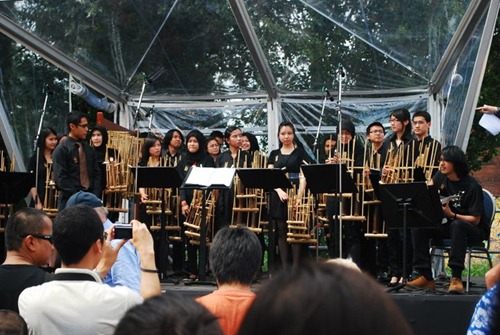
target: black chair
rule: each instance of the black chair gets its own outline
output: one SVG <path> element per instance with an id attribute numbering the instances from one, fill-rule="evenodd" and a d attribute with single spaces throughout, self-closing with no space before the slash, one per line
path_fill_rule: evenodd
<path id="1" fill-rule="evenodd" d="M 466 257 L 467 269 L 466 292 L 469 292 L 471 272 L 471 258 L 487 259 L 490 269 L 493 267 L 491 254 L 499 254 L 500 250 L 490 250 L 490 237 L 480 245 L 467 246 Z M 495 199 L 491 193 L 487 190 L 483 188 L 483 211 L 488 223 L 491 229 L 495 216 L 496 210 L 496 204 Z M 451 247 L 451 239 L 432 239 L 430 251 L 431 257 L 448 257 Z M 439 250 L 443 252 L 439 254 L 435 254 Z M 494 228 L 490 230 L 493 232 Z"/>

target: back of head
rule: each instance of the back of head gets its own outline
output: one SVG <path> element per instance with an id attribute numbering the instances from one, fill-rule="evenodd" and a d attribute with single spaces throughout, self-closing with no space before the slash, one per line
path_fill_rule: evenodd
<path id="1" fill-rule="evenodd" d="M 75 207 L 73 206 L 81 205 L 88 206 L 93 208 L 102 207 L 103 205 L 102 200 L 92 193 L 83 191 L 79 191 L 71 196 L 68 200 L 66 204 L 66 208 Z"/>
<path id="2" fill-rule="evenodd" d="M 28 335 L 28 330 L 27 325 L 24 319 L 15 311 L 1 309 L 0 312 L 0 335 Z"/>
<path id="3" fill-rule="evenodd" d="M 145 300 L 143 304 L 134 307 L 128 311 L 118 324 L 114 334 L 117 335 L 216 335 L 222 335 L 218 321 L 207 309 L 190 298 L 182 296 L 171 291 L 168 295 L 155 296 L 155 297 Z"/>
<path id="4" fill-rule="evenodd" d="M 412 334 L 411 330 L 393 301 L 372 278 L 355 270 L 349 269 L 342 265 L 310 262 L 296 268 L 288 269 L 276 275 L 257 292 L 257 297 L 247 314 L 240 329 L 239 335 L 257 334 L 262 335 L 286 335 L 313 334 L 317 335 L 338 334 L 348 335 L 373 334 Z"/>
<path id="5" fill-rule="evenodd" d="M 54 246 L 57 250 L 61 258 L 62 263 L 66 265 L 71 265 L 80 262 L 95 242 L 103 239 L 103 227 L 102 222 L 97 213 L 92 208 L 87 206 L 78 205 L 73 207 L 62 210 L 58 215 L 53 226 L 53 232 Z"/>
<path id="6" fill-rule="evenodd" d="M 262 255 L 261 245 L 256 235 L 246 227 L 237 227 L 235 228 L 225 227 L 216 234 L 211 245 L 209 257 L 210 265 L 216 279 L 219 284 L 229 284 L 234 283 L 250 285 L 259 269 Z"/>
<path id="7" fill-rule="evenodd" d="M 44 226 L 44 220 L 48 217 L 44 211 L 32 208 L 22 208 L 9 217 L 5 229 L 5 245 L 7 251 L 18 251 L 22 245 L 24 236 L 29 235 L 42 233 Z"/>

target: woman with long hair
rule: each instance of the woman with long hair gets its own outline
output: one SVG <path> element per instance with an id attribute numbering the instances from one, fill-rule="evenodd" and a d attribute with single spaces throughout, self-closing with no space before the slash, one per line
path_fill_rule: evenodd
<path id="1" fill-rule="evenodd" d="M 182 146 L 184 141 L 184 137 L 181 131 L 177 129 L 170 129 L 165 135 L 163 141 L 163 146 L 166 151 L 164 158 L 166 162 L 167 166 L 171 166 L 175 167 L 179 161 L 182 149 Z"/>
<path id="2" fill-rule="evenodd" d="M 52 169 L 47 169 L 52 163 L 52 153 L 58 143 L 56 131 L 53 128 L 45 127 L 41 129 L 36 145 L 37 150 L 35 152 L 30 158 L 28 167 L 28 171 L 35 173 L 37 170 L 37 188 L 33 187 L 30 192 L 32 197 L 30 206 L 39 209 L 43 209 L 43 203 L 45 196 L 46 188 L 47 172 L 52 173 Z"/>
<path id="3" fill-rule="evenodd" d="M 306 181 L 301 172 L 301 165 L 305 162 L 309 163 L 309 159 L 305 150 L 296 143 L 295 127 L 291 122 L 285 121 L 279 125 L 278 129 L 279 149 L 274 150 L 270 153 L 269 158 L 268 167 L 281 169 L 286 172 L 291 183 L 298 187 L 297 195 L 299 198 L 305 194 Z M 277 232 L 278 248 L 282 265 L 285 268 L 290 262 L 290 246 L 287 240 L 287 226 L 288 206 L 287 204 L 289 199 L 287 191 L 279 188 L 270 193 L 269 216 L 269 220 L 274 222 Z M 292 262 L 294 266 L 298 265 L 302 256 L 304 256 L 302 250 L 304 246 L 300 243 L 293 243 L 291 247 Z"/>

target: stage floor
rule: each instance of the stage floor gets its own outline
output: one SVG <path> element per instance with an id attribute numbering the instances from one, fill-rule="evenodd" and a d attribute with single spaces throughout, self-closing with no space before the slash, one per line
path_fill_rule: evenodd
<path id="1" fill-rule="evenodd" d="M 414 331 L 416 335 L 445 335 L 466 334 L 469 323 L 476 304 L 486 290 L 484 282 L 484 278 L 475 277 L 471 279 L 472 284 L 469 292 L 462 295 L 453 295 L 447 293 L 449 283 L 445 280 L 436 282 L 436 290 L 411 290 L 403 288 L 396 292 L 388 292 L 399 307 Z M 162 290 L 166 295 L 170 292 L 176 292 L 194 298 L 207 294 L 216 289 L 215 283 L 212 277 L 208 277 L 206 282 L 202 283 L 198 282 L 188 282 L 187 284 L 178 277 L 172 277 L 179 282 L 177 283 L 162 281 Z M 252 287 L 257 292 L 261 284 L 268 280 L 267 276 L 261 276 Z M 389 291 L 385 284 L 381 283 L 382 287 Z"/>

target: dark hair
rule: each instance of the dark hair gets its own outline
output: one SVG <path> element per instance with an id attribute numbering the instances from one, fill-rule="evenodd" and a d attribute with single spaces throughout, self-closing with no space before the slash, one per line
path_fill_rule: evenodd
<path id="1" fill-rule="evenodd" d="M 382 128 L 384 135 L 385 133 L 385 129 L 383 125 L 382 124 L 382 123 L 375 121 L 377 122 L 373 122 L 367 126 L 366 131 L 366 133 L 367 137 L 370 133 L 372 127 L 376 126 Z"/>
<path id="2" fill-rule="evenodd" d="M 454 170 L 458 177 L 462 178 L 469 174 L 470 170 L 465 153 L 457 146 L 451 145 L 446 147 L 442 149 L 441 155 L 442 159 L 453 164 Z"/>
<path id="3" fill-rule="evenodd" d="M 230 138 L 232 132 L 236 130 L 240 130 L 241 129 L 237 126 L 230 126 L 225 130 L 224 135 L 224 141 L 229 148 L 229 145 L 226 140 Z"/>
<path id="4" fill-rule="evenodd" d="M 411 135 L 412 127 L 411 123 L 410 114 L 408 110 L 404 108 L 400 108 L 402 109 L 397 109 L 392 112 L 391 115 L 401 122 L 404 123 L 404 121 L 408 121 L 408 123 L 405 127 L 402 136 L 403 139 L 407 136 Z"/>
<path id="5" fill-rule="evenodd" d="M 150 156 L 149 149 L 158 141 L 159 141 L 161 145 L 161 140 L 157 137 L 155 135 L 149 134 L 144 140 L 144 141 L 141 152 L 141 157 L 139 163 L 140 166 L 147 166 Z"/>
<path id="6" fill-rule="evenodd" d="M 347 119 L 343 119 L 341 123 L 341 130 L 347 130 L 351 135 L 354 138 L 356 134 L 355 127 L 354 123 L 350 120 Z M 340 130 L 338 124 L 337 127 L 337 134 L 340 134 Z"/>
<path id="7" fill-rule="evenodd" d="M 217 130 L 215 130 L 210 133 L 209 137 L 213 137 L 220 138 L 224 139 L 224 135 L 221 131 Z"/>
<path id="8" fill-rule="evenodd" d="M 208 137 L 205 141 L 205 151 L 209 152 L 208 151 L 208 146 L 209 142 L 213 141 L 214 139 L 218 144 L 217 138 L 216 136 L 212 136 L 212 135 Z M 220 152 L 220 146 L 219 148 L 219 154 Z"/>
<path id="9" fill-rule="evenodd" d="M 175 335 L 223 335 L 216 317 L 211 314 L 206 308 L 189 297 L 185 297 L 175 292 L 171 292 L 167 295 L 162 295 L 153 297 L 145 300 L 143 304 L 130 308 L 117 325 L 114 335 L 158 335 L 162 334 Z"/>
<path id="10" fill-rule="evenodd" d="M 60 256 L 62 263 L 69 265 L 80 262 L 96 241 L 103 238 L 103 224 L 98 214 L 90 206 L 78 205 L 63 210 L 59 213 L 54 222 L 53 231 L 54 246 L 57 250 Z"/>
<path id="11" fill-rule="evenodd" d="M 280 149 L 282 146 L 281 140 L 280 142 L 279 140 L 279 136 L 281 129 L 285 127 L 289 127 L 291 128 L 294 135 L 293 143 L 296 144 L 297 144 L 296 131 L 295 126 L 289 121 L 282 121 L 278 127 L 278 131 L 277 133 L 279 145 Z"/>
<path id="12" fill-rule="evenodd" d="M 55 135 L 57 138 L 57 134 L 56 132 L 53 128 L 49 127 L 45 127 L 40 130 L 40 132 L 39 137 L 38 137 L 36 145 L 39 148 L 43 150 L 45 146 L 45 141 L 47 137 L 51 134 Z"/>
<path id="13" fill-rule="evenodd" d="M 92 135 L 96 130 L 100 132 L 102 136 L 102 143 L 100 147 L 98 148 L 102 148 L 104 150 L 106 146 L 108 143 L 108 132 L 106 128 L 102 126 L 97 125 L 92 129 L 91 134 Z"/>
<path id="14" fill-rule="evenodd" d="M 210 268 L 219 284 L 251 284 L 260 266 L 262 255 L 262 250 L 259 240 L 255 234 L 246 227 L 238 227 L 234 228 L 226 227 L 217 232 L 211 245 L 209 257 Z"/>
<path id="15" fill-rule="evenodd" d="M 395 303 L 376 281 L 367 275 L 339 264 L 306 262 L 299 267 L 288 268 L 277 274 L 258 291 L 256 299 L 250 308 L 240 328 L 239 335 L 257 334 L 262 335 L 292 335 L 307 334 L 324 335 L 337 333 L 345 335 L 360 334 L 411 334 L 411 330 Z M 360 313 L 364 314 L 360 321 Z"/>
<path id="16" fill-rule="evenodd" d="M 70 130 L 70 124 L 79 125 L 80 123 L 82 118 L 86 118 L 88 120 L 89 118 L 87 114 L 77 111 L 73 111 L 69 113 L 68 114 L 66 118 L 66 125 L 69 132 Z"/>
<path id="17" fill-rule="evenodd" d="M 426 111 L 418 111 L 413 114 L 412 119 L 413 121 L 415 118 L 416 117 L 423 117 L 427 123 L 431 122 L 431 115 Z"/>
<path id="18" fill-rule="evenodd" d="M 8 218 L 5 229 L 5 245 L 7 251 L 18 251 L 22 244 L 24 238 L 20 236 L 30 234 L 41 234 L 44 227 L 45 218 L 48 218 L 47 214 L 40 210 L 33 208 L 21 208 Z"/>
<path id="19" fill-rule="evenodd" d="M 247 132 L 245 132 L 241 135 L 247 137 L 250 143 L 250 152 L 254 153 L 252 152 L 258 151 L 260 150 L 257 138 L 256 137 L 256 136 L 251 133 Z"/>
<path id="20" fill-rule="evenodd" d="M 166 149 L 168 149 L 171 141 L 172 141 L 174 134 L 177 133 L 180 135 L 182 143 L 184 143 L 184 137 L 182 133 L 179 129 L 171 129 L 165 134 L 162 145 Z"/>
<path id="21" fill-rule="evenodd" d="M 10 310 L 0 309 L 0 334 L 9 335 L 28 335 L 28 329 L 27 325 L 25 321 L 17 312 Z"/>

